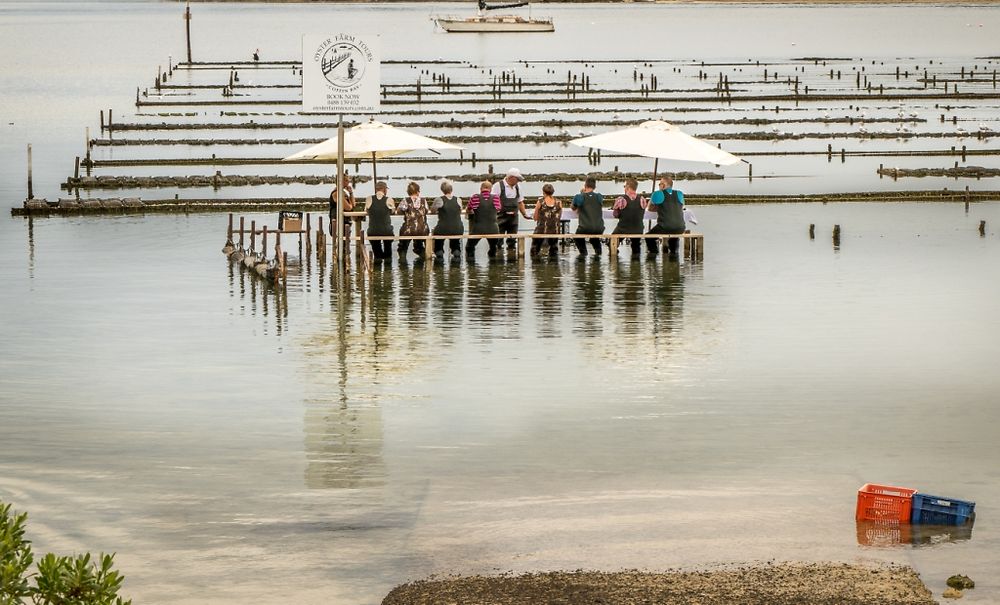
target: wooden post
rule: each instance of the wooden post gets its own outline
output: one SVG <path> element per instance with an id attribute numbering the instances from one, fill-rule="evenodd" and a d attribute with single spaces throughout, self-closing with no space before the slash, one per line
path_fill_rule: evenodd
<path id="1" fill-rule="evenodd" d="M 617 259 L 618 255 L 619 239 L 618 237 L 613 235 L 610 239 L 609 256 L 612 259 Z"/>
<path id="2" fill-rule="evenodd" d="M 231 241 L 233 233 L 233 214 L 229 212 L 228 216 L 227 233 L 227 241 Z"/>
<path id="3" fill-rule="evenodd" d="M 86 163 L 89 165 L 91 162 L 91 140 L 89 131 L 89 127 L 85 127 L 85 151 Z"/>
<path id="4" fill-rule="evenodd" d="M 306 216 L 305 229 L 305 233 L 306 255 L 311 254 L 311 214 L 307 212 Z"/>
<path id="5" fill-rule="evenodd" d="M 32 148 L 31 144 L 27 144 L 27 199 L 33 199 L 33 188 L 32 165 Z"/>
<path id="6" fill-rule="evenodd" d="M 74 180 L 77 181 L 79 180 L 79 178 L 80 156 L 76 156 L 75 158 L 74 173 Z"/>
<path id="7" fill-rule="evenodd" d="M 981 237 L 985 237 L 986 224 L 986 220 L 981 220 L 979 226 L 979 233 Z"/>
<path id="8" fill-rule="evenodd" d="M 325 239 L 326 235 L 323 228 L 323 217 L 321 214 L 318 218 L 318 224 L 316 233 L 317 237 L 317 258 L 321 259 L 325 257 L 326 248 Z"/>
<path id="9" fill-rule="evenodd" d="M 841 228 L 839 224 L 834 226 L 833 231 L 833 243 L 835 247 L 839 247 L 841 238 Z"/>
<path id="10" fill-rule="evenodd" d="M 186 8 L 184 17 L 186 24 L 186 33 L 187 55 L 187 61 L 190 65 L 192 63 L 191 40 L 191 17 L 190 3 L 189 0 L 186 4 Z"/>
<path id="11" fill-rule="evenodd" d="M 104 111 L 100 109 L 100 131 L 103 133 L 105 127 L 104 120 Z M 137 99 L 138 101 L 138 97 L 137 95 Z"/>
<path id="12" fill-rule="evenodd" d="M 241 250 L 244 248 L 244 241 L 245 221 L 245 217 L 241 216 L 239 222 L 239 246 Z"/>
<path id="13" fill-rule="evenodd" d="M 809 227 L 809 236 L 810 240 L 814 240 L 815 238 L 815 224 L 810 224 Z"/>
<path id="14" fill-rule="evenodd" d="M 267 247 L 268 229 L 265 224 L 262 228 L 262 256 L 266 259 L 267 251 Z"/>
<path id="15" fill-rule="evenodd" d="M 337 193 L 336 226 L 334 238 L 334 244 L 336 247 L 334 257 L 337 259 L 338 267 L 342 269 L 346 263 L 346 256 L 343 252 L 342 247 L 344 243 L 343 234 L 343 224 L 344 219 L 343 212 L 343 198 L 344 200 L 343 183 L 344 137 L 343 114 L 339 114 L 338 124 L 337 161 L 336 187 Z"/>
<path id="16" fill-rule="evenodd" d="M 356 257 L 359 261 L 364 249 L 362 240 L 363 236 L 362 222 L 359 220 L 355 220 L 352 218 L 354 225 L 354 242 L 356 254 Z"/>

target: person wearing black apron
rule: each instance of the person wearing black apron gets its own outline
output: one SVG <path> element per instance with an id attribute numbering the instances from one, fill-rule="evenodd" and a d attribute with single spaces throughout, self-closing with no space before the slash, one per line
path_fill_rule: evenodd
<path id="1" fill-rule="evenodd" d="M 624 195 L 617 197 L 613 207 L 613 216 L 619 220 L 612 234 L 643 234 L 643 220 L 647 205 L 647 201 L 643 197 L 638 195 L 636 191 L 638 184 L 635 178 L 630 178 L 625 181 Z M 641 252 L 641 242 L 639 238 L 630 238 L 633 258 L 639 256 Z"/>
<path id="2" fill-rule="evenodd" d="M 434 202 L 431 209 L 437 213 L 438 219 L 433 231 L 433 235 L 452 236 L 464 235 L 464 226 L 462 220 L 462 203 L 460 198 L 452 195 L 453 187 L 450 182 L 446 181 L 441 184 L 442 196 L 438 197 Z M 460 257 L 461 239 L 450 239 L 450 249 L 453 257 Z M 444 254 L 445 240 L 434 240 L 434 252 L 436 257 L 442 258 Z"/>
<path id="3" fill-rule="evenodd" d="M 354 207 L 354 191 L 346 172 L 342 177 L 344 212 L 352 211 Z M 335 186 L 331 192 L 329 198 L 329 232 L 331 237 L 335 236 L 336 232 L 337 206 L 337 187 Z M 352 221 L 349 217 L 345 217 L 342 231 L 344 236 L 343 243 L 344 254 L 346 255 L 349 249 L 349 244 L 351 236 L 351 231 L 350 226 Z"/>
<path id="4" fill-rule="evenodd" d="M 524 203 L 524 199 L 520 189 L 520 184 L 524 179 L 520 172 L 517 168 L 511 168 L 505 178 L 493 185 L 491 193 L 499 197 L 501 201 L 501 207 L 497 218 L 499 233 L 516 234 L 518 230 L 518 213 L 526 219 L 529 218 Z M 516 246 L 516 238 L 507 238 L 507 244 L 508 250 L 514 250 Z"/>
<path id="5" fill-rule="evenodd" d="M 497 222 L 497 217 L 501 204 L 499 196 L 491 194 L 492 184 L 488 181 L 483 181 L 480 187 L 480 192 L 470 197 L 467 209 L 469 220 L 469 237 L 466 244 L 466 257 L 474 257 L 476 245 L 481 238 L 476 238 L 475 235 L 498 234 L 499 230 Z M 495 257 L 499 242 L 498 238 L 489 238 L 489 257 Z"/>
<path id="6" fill-rule="evenodd" d="M 572 205 L 578 216 L 578 223 L 577 234 L 603 234 L 605 227 L 603 216 L 603 196 L 595 190 L 597 180 L 593 177 L 587 177 L 583 191 L 574 197 Z M 587 255 L 586 238 L 575 238 L 574 241 L 581 255 Z M 596 254 L 600 255 L 602 251 L 600 238 L 588 238 Z"/>
<path id="7" fill-rule="evenodd" d="M 685 232 L 684 207 L 684 197 L 681 191 L 673 189 L 673 179 L 668 176 L 660 179 L 660 189 L 652 194 L 650 205 L 657 211 L 657 223 L 647 232 L 651 234 L 681 234 Z M 668 240 L 668 252 L 673 258 L 678 255 L 680 240 L 675 238 Z M 648 253 L 654 255 L 658 253 L 659 240 L 651 238 L 647 240 Z"/>
<path id="8" fill-rule="evenodd" d="M 427 216 L 429 209 L 426 202 L 420 195 L 420 188 L 418 183 L 411 181 L 407 187 L 407 197 L 403 198 L 397 207 L 397 211 L 403 215 L 403 223 L 400 230 L 400 236 L 425 236 L 429 235 Z M 405 259 L 411 240 L 418 260 L 423 260 L 425 249 L 425 239 L 400 239 L 397 246 L 398 257 L 401 263 Z"/>
<path id="9" fill-rule="evenodd" d="M 368 221 L 367 235 L 370 237 L 375 236 L 390 236 L 394 235 L 390 216 L 394 213 L 395 207 L 393 200 L 387 196 L 387 184 L 383 181 L 378 181 L 375 186 L 375 194 L 367 199 L 365 209 Z M 391 259 L 391 241 L 386 240 L 370 241 L 375 260 Z"/>
<path id="10" fill-rule="evenodd" d="M 543 197 L 539 198 L 535 206 L 533 218 L 536 223 L 534 233 L 538 235 L 559 234 L 562 220 L 562 203 L 554 197 L 554 187 L 549 182 L 542 186 Z M 548 247 L 548 255 L 554 258 L 558 253 L 558 238 L 533 238 L 531 248 L 531 256 L 538 256 L 544 246 Z"/>

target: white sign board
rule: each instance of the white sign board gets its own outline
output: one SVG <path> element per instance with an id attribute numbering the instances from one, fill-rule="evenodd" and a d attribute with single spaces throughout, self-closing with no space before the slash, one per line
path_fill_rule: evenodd
<path id="1" fill-rule="evenodd" d="M 380 112 L 380 41 L 377 35 L 358 35 L 341 33 L 332 35 L 303 35 L 302 75 L 303 79 L 303 111 L 309 113 L 368 114 Z"/>

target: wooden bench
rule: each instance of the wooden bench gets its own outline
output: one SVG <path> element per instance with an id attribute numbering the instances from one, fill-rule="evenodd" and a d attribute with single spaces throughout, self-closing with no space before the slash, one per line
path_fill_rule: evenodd
<path id="1" fill-rule="evenodd" d="M 665 241 L 673 239 L 686 241 L 684 248 L 685 258 L 695 261 L 703 260 L 703 234 L 697 233 L 669 234 L 577 234 L 573 233 L 561 234 L 537 234 L 529 232 L 521 232 L 513 234 L 433 235 L 403 236 L 399 235 L 385 236 L 367 236 L 362 232 L 356 232 L 355 236 L 349 239 L 355 240 L 359 255 L 363 249 L 364 241 L 425 241 L 424 255 L 428 260 L 434 257 L 433 241 L 443 241 L 469 239 L 517 239 L 517 256 L 524 258 L 529 240 L 540 239 L 593 239 L 608 240 L 610 246 L 609 251 L 611 258 L 617 258 L 619 246 L 623 240 L 631 238 L 659 240 L 659 246 L 662 251 Z"/>
<path id="2" fill-rule="evenodd" d="M 677 239 L 689 242 L 684 247 L 684 257 L 693 261 L 703 260 L 703 234 L 697 233 L 669 234 L 612 234 L 608 233 L 592 235 L 570 233 L 548 234 L 535 234 L 531 232 L 521 232 L 513 234 L 484 234 L 473 236 L 467 233 L 459 236 L 437 236 L 432 234 L 425 236 L 368 236 L 364 233 L 363 222 L 367 215 L 365 211 L 351 211 L 343 213 L 345 220 L 349 219 L 354 221 L 354 240 L 356 244 L 356 253 L 359 257 L 364 249 L 364 240 L 380 241 L 425 240 L 425 257 L 430 260 L 434 255 L 433 244 L 434 240 L 477 239 L 517 239 L 517 257 L 525 257 L 529 239 L 586 239 L 595 238 L 609 241 L 611 258 L 616 258 L 621 240 L 631 238 L 660 240 L 659 248 L 663 251 L 665 240 Z M 428 213 L 432 216 L 436 213 Z"/>

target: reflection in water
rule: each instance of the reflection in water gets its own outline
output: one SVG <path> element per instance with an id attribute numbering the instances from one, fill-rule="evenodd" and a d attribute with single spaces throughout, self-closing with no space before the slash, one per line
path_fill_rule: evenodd
<path id="1" fill-rule="evenodd" d="M 665 260 L 661 262 L 649 262 L 645 264 L 646 269 L 645 282 L 649 292 L 649 309 L 652 319 L 649 323 L 655 343 L 659 343 L 666 336 L 669 343 L 675 332 L 679 331 L 683 317 L 684 284 L 681 271 L 681 264 Z"/>
<path id="2" fill-rule="evenodd" d="M 526 264 L 515 262 L 378 264 L 370 272 L 353 270 L 339 277 L 334 266 L 318 262 L 315 272 L 306 264 L 290 275 L 289 288 L 273 288 L 234 264 L 228 268 L 231 295 L 240 301 L 242 311 L 278 319 L 277 331 L 287 330 L 288 297 L 309 297 L 318 290 L 328 303 L 316 306 L 323 328 L 299 337 L 304 365 L 299 383 L 304 390 L 305 485 L 317 489 L 349 489 L 382 485 L 387 477 L 383 454 L 383 401 L 419 397 L 412 388 L 413 381 L 436 375 L 448 362 L 451 346 L 461 346 L 469 330 L 482 342 L 522 337 L 526 339 L 576 338 L 587 350 L 620 358 L 616 350 L 636 351 L 678 328 L 683 307 L 683 276 L 680 264 L 660 261 L 617 261 L 606 265 L 606 259 L 594 258 L 572 262 L 556 259 Z M 615 352 L 609 349 L 606 336 L 621 335 Z M 652 354 L 671 354 L 673 349 L 665 348 Z M 314 305 L 295 305 L 305 313 Z"/>
<path id="3" fill-rule="evenodd" d="M 436 307 L 434 318 L 445 344 L 452 345 L 455 339 L 455 333 L 462 325 L 463 304 L 465 291 L 464 284 L 465 277 L 460 264 L 456 262 L 446 266 L 442 263 L 436 265 L 433 269 L 432 279 L 433 283 L 433 299 Z"/>
<path id="4" fill-rule="evenodd" d="M 635 335 L 646 330 L 646 323 L 641 314 L 646 304 L 645 294 L 646 290 L 643 281 L 643 263 L 632 260 L 628 262 L 612 262 L 610 269 L 614 289 L 613 294 L 613 310 L 621 333 L 628 335 Z"/>
<path id="5" fill-rule="evenodd" d="M 562 266 L 558 260 L 553 258 L 553 262 L 539 262 L 535 263 L 532 270 L 533 276 L 533 297 L 529 297 L 527 304 L 536 318 L 539 338 L 554 338 L 562 335 L 562 329 L 558 322 L 563 310 L 563 285 Z"/>
<path id="6" fill-rule="evenodd" d="M 366 292 L 365 276 L 358 274 L 352 284 L 350 274 L 344 275 L 334 271 L 332 276 L 334 299 L 331 309 L 331 331 L 315 335 L 306 341 L 307 365 L 303 382 L 310 388 L 305 397 L 304 439 L 306 462 L 304 477 L 306 486 L 313 489 L 332 488 L 348 489 L 381 484 L 385 475 L 382 454 L 382 427 L 381 408 L 372 400 L 365 400 L 350 393 L 352 382 L 366 383 L 379 367 L 371 362 L 379 345 L 365 332 L 371 320 L 371 333 L 379 334 L 379 312 L 374 302 L 384 300 L 376 290 L 378 282 L 373 275 L 370 292 Z M 352 330 L 352 320 L 357 310 L 361 319 L 360 330 Z M 361 309 L 366 301 L 374 309 L 362 315 Z"/>
<path id="7" fill-rule="evenodd" d="M 227 282 L 230 296 L 239 301 L 239 310 L 242 314 L 257 315 L 266 318 L 273 318 L 275 334 L 280 336 L 285 331 L 288 317 L 288 295 L 286 287 L 264 282 L 241 263 L 223 260 L 227 267 Z M 269 332 L 269 324 L 264 324 L 265 333 Z"/>
<path id="8" fill-rule="evenodd" d="M 599 336 L 603 334 L 604 313 L 608 311 L 614 313 L 615 309 L 606 309 L 604 303 L 604 268 L 599 258 L 588 259 L 584 257 L 579 257 L 575 260 L 573 286 L 572 309 L 574 332 L 584 336 Z"/>
<path id="9" fill-rule="evenodd" d="M 29 215 L 27 219 L 28 225 L 28 249 L 29 257 L 28 270 L 29 278 L 34 278 L 35 258 L 34 226 L 33 218 Z"/>
<path id="10" fill-rule="evenodd" d="M 971 540 L 972 535 L 972 523 L 959 526 L 942 526 L 913 524 L 893 522 L 857 521 L 857 543 L 863 546 L 882 547 L 905 546 L 923 546 Z"/>

